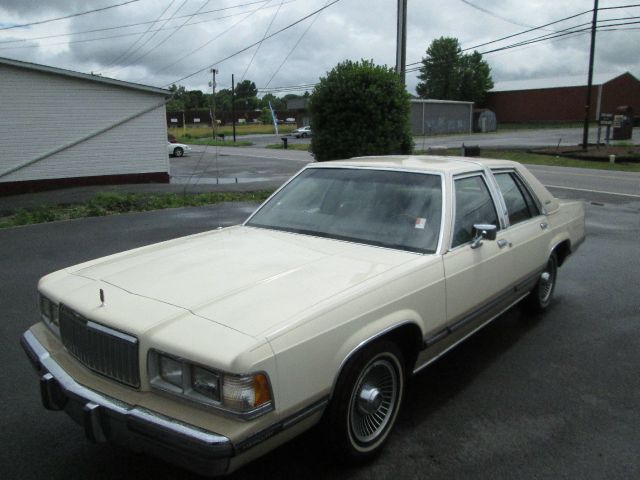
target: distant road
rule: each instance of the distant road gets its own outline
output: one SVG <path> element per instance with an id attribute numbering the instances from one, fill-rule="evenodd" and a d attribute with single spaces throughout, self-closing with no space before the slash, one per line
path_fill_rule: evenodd
<path id="1" fill-rule="evenodd" d="M 640 199 L 640 173 L 630 172 L 611 171 L 535 165 L 527 165 L 528 169 L 548 188 L 576 192 L 603 194 L 623 197 Z M 567 194 L 562 196 L 576 196 Z"/>
<path id="2" fill-rule="evenodd" d="M 461 147 L 463 143 L 467 145 L 477 145 L 487 148 L 536 148 L 552 146 L 557 146 L 559 142 L 561 146 L 582 144 L 583 128 L 550 128 L 548 129 L 522 130 L 511 130 L 494 132 L 452 135 L 414 136 L 415 148 L 421 150 L 431 146 L 443 146 L 449 148 L 456 148 Z M 269 144 L 281 144 L 283 135 L 273 135 L 262 134 L 256 135 L 239 136 L 237 140 L 247 140 L 253 142 L 253 146 L 248 148 L 263 148 Z M 289 144 L 303 143 L 308 144 L 310 139 L 298 139 L 288 135 Z M 640 144 L 640 128 L 634 128 L 632 143 Z M 589 142 L 595 143 L 597 138 L 597 128 L 591 128 L 589 132 Z M 603 129 L 601 139 L 603 143 L 605 133 Z"/>
<path id="3" fill-rule="evenodd" d="M 582 144 L 582 128 L 553 128 L 554 129 L 518 130 L 502 131 L 490 133 L 481 133 L 454 135 L 432 136 L 418 136 L 414 137 L 416 149 L 425 149 L 430 146 L 441 146 L 449 148 L 461 147 L 463 143 L 467 145 L 476 145 L 487 148 L 535 148 L 561 145 L 561 146 Z M 640 128 L 634 128 L 632 142 L 640 145 Z M 591 128 L 589 132 L 589 142 L 595 143 L 597 139 L 597 128 Z M 604 141 L 604 131 L 603 129 L 601 141 Z"/>
<path id="4" fill-rule="evenodd" d="M 251 147 L 209 147 L 195 146 L 193 156 L 172 160 L 172 175 L 178 184 L 183 178 L 190 183 L 214 184 L 217 175 L 220 179 L 220 183 L 229 183 L 238 179 L 238 183 L 270 181 L 280 184 L 308 163 L 313 162 L 313 156 L 308 152 L 303 151 L 271 149 Z M 555 190 L 566 190 L 562 197 L 584 197 L 584 194 L 606 194 L 621 196 L 629 199 L 640 198 L 640 173 L 607 171 L 602 170 L 530 165 L 528 167 L 543 184 Z"/>

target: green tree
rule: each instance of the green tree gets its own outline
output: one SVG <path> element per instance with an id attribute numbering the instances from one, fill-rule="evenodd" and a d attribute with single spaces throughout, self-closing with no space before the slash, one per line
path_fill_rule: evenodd
<path id="1" fill-rule="evenodd" d="M 209 103 L 202 91 L 198 90 L 193 90 L 185 92 L 184 101 L 185 109 L 190 110 L 201 109 L 209 107 Z"/>
<path id="2" fill-rule="evenodd" d="M 223 89 L 216 92 L 215 98 L 216 104 L 216 112 L 227 113 L 232 111 L 232 94 L 231 89 Z"/>
<path id="3" fill-rule="evenodd" d="M 254 82 L 248 80 L 244 80 L 236 85 L 236 96 L 242 98 L 257 97 L 257 88 Z"/>
<path id="4" fill-rule="evenodd" d="M 263 107 L 261 110 L 260 121 L 265 125 L 273 123 L 273 119 L 270 111 L 268 107 Z"/>
<path id="5" fill-rule="evenodd" d="M 457 39 L 449 37 L 441 37 L 430 44 L 422 61 L 418 78 L 422 81 L 416 87 L 417 94 L 422 98 L 471 101 L 481 103 L 486 96 L 487 91 L 493 88 L 489 65 L 482 59 L 482 55 L 476 51 L 470 54 L 464 54 Z"/>
<path id="6" fill-rule="evenodd" d="M 409 117 L 410 107 L 409 96 L 398 75 L 390 68 L 375 65 L 372 61 L 363 60 L 359 62 L 346 61 L 337 65 L 321 79 L 311 95 L 309 108 L 313 133 L 311 149 L 317 161 L 323 161 L 367 155 L 410 154 L 413 146 L 410 130 Z"/>
<path id="7" fill-rule="evenodd" d="M 171 99 L 167 101 L 166 108 L 167 112 L 180 112 L 185 110 L 184 98 L 186 91 L 185 87 L 179 85 L 173 84 L 168 88 L 172 95 Z"/>
<path id="8" fill-rule="evenodd" d="M 168 100 L 166 104 L 166 111 L 170 113 L 179 112 L 185 111 L 184 110 L 184 104 L 181 100 L 177 100 L 172 98 L 172 99 Z"/>
<path id="9" fill-rule="evenodd" d="M 487 62 L 482 59 L 482 55 L 476 51 L 471 54 L 464 55 L 461 59 L 460 91 L 459 96 L 461 100 L 473 101 L 478 104 L 482 104 L 486 97 L 488 91 L 492 89 L 494 85 L 491 77 L 490 68 Z"/>
<path id="10" fill-rule="evenodd" d="M 245 80 L 235 85 L 236 109 L 242 111 L 253 110 L 257 108 L 259 103 L 257 96 L 257 88 L 254 82 L 249 80 Z"/>
<path id="11" fill-rule="evenodd" d="M 270 93 L 266 93 L 260 100 L 259 106 L 262 108 L 269 108 L 269 102 L 271 102 L 272 108 L 276 111 L 286 111 L 286 102 L 282 99 L 277 97 Z"/>

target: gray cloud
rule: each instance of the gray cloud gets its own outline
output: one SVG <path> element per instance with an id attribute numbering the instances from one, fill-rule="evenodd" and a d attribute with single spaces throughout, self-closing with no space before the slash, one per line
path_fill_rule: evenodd
<path id="1" fill-rule="evenodd" d="M 180 82 L 189 88 L 208 89 L 209 74 L 206 67 L 261 39 L 281 0 L 193 17 L 191 21 L 199 23 L 184 27 L 163 44 L 146 55 L 150 49 L 166 39 L 174 30 L 161 30 L 143 48 L 136 50 L 152 33 L 138 39 L 149 24 L 115 30 L 32 41 L 28 43 L 6 44 L 6 40 L 76 32 L 155 20 L 171 3 L 163 19 L 174 13 L 183 0 L 143 0 L 133 4 L 71 19 L 20 29 L 0 31 L 0 56 L 8 57 L 87 72 L 92 71 L 125 80 L 163 86 L 203 68 L 203 72 Z M 271 87 L 314 83 L 337 63 L 346 59 L 373 59 L 376 63 L 394 66 L 395 60 L 396 0 L 343 0 L 322 13 L 296 49 L 271 81 Z M 471 0 L 503 18 L 476 10 L 460 0 L 433 0 L 428 2 L 413 0 L 409 2 L 407 62 L 419 61 L 432 40 L 441 36 L 456 36 L 465 48 L 521 31 L 525 28 L 511 23 L 539 25 L 589 9 L 591 3 L 581 0 L 534 0 L 525 3 L 514 0 L 496 0 L 489 6 L 479 0 Z M 496 80 L 587 74 L 589 35 L 584 35 L 485 55 Z M 601 73 L 628 71 L 640 77 L 637 49 L 640 38 L 640 31 L 599 32 L 597 44 L 596 71 Z M 0 5 L 0 16 L 4 23 L 25 23 L 113 4 L 116 0 L 93 2 L 67 1 L 4 0 Z M 308 20 L 264 42 L 247 72 L 247 77 L 263 88 L 312 20 Z M 326 4 L 327 0 L 296 0 L 284 2 L 271 28 L 273 32 Z M 229 87 L 232 72 L 239 81 L 253 54 L 253 49 L 217 64 L 219 71 L 218 88 Z M 252 0 L 218 0 L 207 2 L 203 11 L 246 3 Z M 192 14 L 204 4 L 205 0 L 188 0 L 176 15 Z M 621 11 L 601 12 L 601 18 L 640 15 L 640 7 Z M 591 21 L 588 14 L 548 29 L 558 29 Z M 249 11 L 264 7 L 234 27 L 248 13 L 223 19 L 216 18 Z M 415 92 L 416 73 L 407 76 L 408 90 Z M 178 27 L 186 19 L 173 19 L 165 27 Z M 601 0 L 601 7 L 619 5 L 617 0 Z M 134 54 L 110 65 L 128 49 Z M 86 43 L 65 43 L 98 38 L 115 37 Z M 551 31 L 539 31 L 513 40 L 529 38 Z M 479 48 L 480 52 L 511 42 L 506 42 Z M 22 46 L 34 43 L 38 48 L 5 48 Z M 230 30 L 218 39 L 204 45 L 225 30 Z"/>

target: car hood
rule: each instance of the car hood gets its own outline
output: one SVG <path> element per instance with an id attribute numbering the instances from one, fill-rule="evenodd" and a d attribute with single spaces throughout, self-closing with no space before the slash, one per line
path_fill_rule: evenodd
<path id="1" fill-rule="evenodd" d="M 257 337 L 311 308 L 383 275 L 392 269 L 416 258 L 416 254 L 328 239 L 242 226 L 238 226 L 162 243 L 101 259 L 67 269 L 69 273 L 118 287 L 130 293 L 189 310 L 195 315 L 221 324 L 250 336 Z"/>

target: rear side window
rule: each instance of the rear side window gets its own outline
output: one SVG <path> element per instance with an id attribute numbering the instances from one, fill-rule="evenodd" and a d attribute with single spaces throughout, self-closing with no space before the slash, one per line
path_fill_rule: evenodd
<path id="1" fill-rule="evenodd" d="M 455 180 L 455 193 L 456 205 L 454 229 L 452 243 L 452 248 L 471 241 L 473 237 L 473 224 L 491 224 L 499 227 L 499 224 L 495 206 L 485 182 L 480 175 Z"/>
<path id="2" fill-rule="evenodd" d="M 525 221 L 535 216 L 539 215 L 539 211 L 532 196 L 520 178 L 512 172 L 495 173 L 495 177 L 504 198 L 509 216 L 510 224 L 516 224 L 520 222 Z"/>

